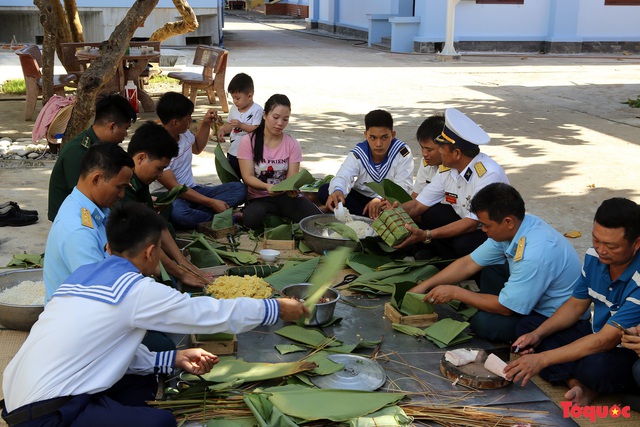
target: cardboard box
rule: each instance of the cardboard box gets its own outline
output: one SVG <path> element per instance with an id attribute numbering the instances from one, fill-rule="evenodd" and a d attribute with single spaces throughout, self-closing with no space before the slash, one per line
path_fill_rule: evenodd
<path id="1" fill-rule="evenodd" d="M 384 314 L 392 323 L 396 323 L 423 328 L 431 325 L 438 321 L 438 317 L 437 313 L 417 315 L 406 316 L 401 313 L 388 303 L 385 303 L 384 310 Z"/>
<path id="2" fill-rule="evenodd" d="M 231 339 L 224 337 L 221 339 L 215 339 L 215 334 L 210 336 L 202 336 L 194 334 L 191 334 L 191 346 L 197 348 L 201 348 L 216 355 L 228 355 L 236 353 L 238 343 L 236 335 L 233 335 Z M 226 333 L 221 335 L 227 335 Z"/>
<path id="3" fill-rule="evenodd" d="M 295 249 L 295 240 L 279 240 L 263 239 L 263 249 L 289 250 Z"/>

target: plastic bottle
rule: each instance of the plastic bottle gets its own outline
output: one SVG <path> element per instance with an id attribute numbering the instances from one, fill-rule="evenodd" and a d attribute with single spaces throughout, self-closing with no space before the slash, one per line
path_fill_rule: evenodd
<path id="1" fill-rule="evenodd" d="M 137 87 L 132 80 L 128 80 L 124 88 L 125 92 L 125 97 L 130 103 L 134 109 L 137 114 L 139 112 L 138 107 Z"/>

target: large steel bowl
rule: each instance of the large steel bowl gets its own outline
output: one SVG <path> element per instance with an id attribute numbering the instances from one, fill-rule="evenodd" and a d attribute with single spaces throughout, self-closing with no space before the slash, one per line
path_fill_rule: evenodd
<path id="1" fill-rule="evenodd" d="M 340 297 L 340 293 L 336 289 L 330 288 L 323 294 L 323 298 L 327 298 L 331 301 L 324 303 L 318 303 L 314 312 L 308 321 L 307 325 L 322 325 L 330 321 L 333 317 L 336 305 Z M 312 285 L 308 283 L 304 283 L 300 284 L 294 284 L 286 286 L 280 291 L 283 296 L 288 297 L 305 300 L 307 296 L 308 290 Z"/>
<path id="2" fill-rule="evenodd" d="M 44 309 L 44 305 L 17 305 L 0 302 L 0 324 L 6 328 L 18 330 L 29 331 Z M 15 286 L 27 280 L 36 281 L 43 281 L 43 269 L 30 269 L 28 270 L 18 270 L 3 272 L 0 273 L 0 291 Z"/>
<path id="3" fill-rule="evenodd" d="M 307 217 L 300 221 L 299 226 L 303 233 L 305 243 L 316 253 L 321 255 L 328 251 L 344 246 L 354 249 L 358 249 L 362 246 L 353 240 L 339 236 L 329 236 L 330 229 L 321 225 L 338 221 L 333 214 L 320 214 Z M 361 216 L 352 215 L 353 219 L 366 222 L 371 225 L 374 221 L 370 218 Z"/>

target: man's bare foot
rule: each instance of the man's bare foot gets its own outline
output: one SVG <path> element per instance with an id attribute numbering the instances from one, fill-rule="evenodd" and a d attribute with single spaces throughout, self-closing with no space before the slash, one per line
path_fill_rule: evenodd
<path id="1" fill-rule="evenodd" d="M 598 395 L 596 391 L 591 389 L 587 387 L 579 381 L 575 379 L 572 379 L 567 382 L 570 389 L 566 393 L 564 397 L 569 400 L 574 404 L 581 406 L 589 405 Z"/>

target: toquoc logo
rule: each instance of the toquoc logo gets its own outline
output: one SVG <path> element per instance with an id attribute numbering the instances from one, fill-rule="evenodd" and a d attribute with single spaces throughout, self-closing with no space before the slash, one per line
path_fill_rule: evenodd
<path id="1" fill-rule="evenodd" d="M 617 418 L 621 417 L 626 418 L 630 418 L 630 407 L 628 406 L 620 407 L 619 405 L 605 406 L 585 406 L 573 405 L 573 403 L 569 401 L 564 401 L 559 403 L 563 411 L 563 418 L 584 418 L 588 419 L 592 422 L 594 422 L 598 419 L 608 418 L 606 417 Z"/>

